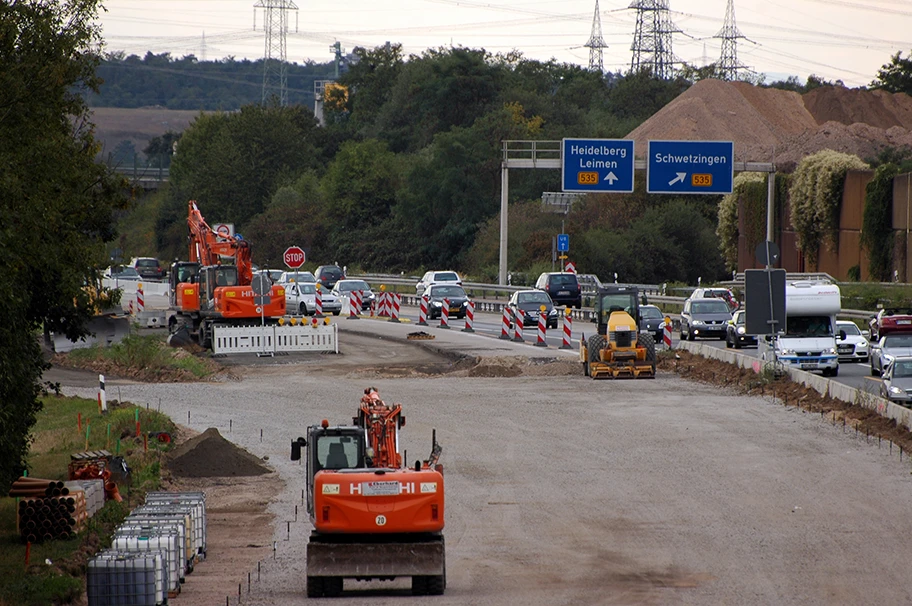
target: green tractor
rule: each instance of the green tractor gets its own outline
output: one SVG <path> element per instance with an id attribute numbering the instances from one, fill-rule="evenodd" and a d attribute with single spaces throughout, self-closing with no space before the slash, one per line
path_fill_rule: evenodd
<path id="1" fill-rule="evenodd" d="M 656 345 L 652 335 L 640 332 L 640 300 L 638 287 L 629 285 L 607 285 L 598 289 L 594 307 L 597 332 L 586 339 L 580 338 L 580 360 L 583 365 L 585 375 L 594 378 L 655 378 L 656 368 Z"/>

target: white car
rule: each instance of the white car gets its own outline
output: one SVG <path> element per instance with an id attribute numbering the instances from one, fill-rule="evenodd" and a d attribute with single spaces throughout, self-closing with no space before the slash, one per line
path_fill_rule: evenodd
<path id="1" fill-rule="evenodd" d="M 456 271 L 427 271 L 416 285 L 416 295 L 422 296 L 429 287 L 435 284 L 445 284 L 462 286 L 462 280 Z"/>
<path id="2" fill-rule="evenodd" d="M 316 283 L 292 282 L 284 285 L 287 313 L 294 315 L 313 315 L 316 311 Z M 331 293 L 321 288 L 321 298 L 322 312 L 338 315 L 342 312 L 342 302 Z"/>
<path id="3" fill-rule="evenodd" d="M 316 279 L 313 273 L 309 271 L 302 271 L 283 271 L 275 282 L 281 284 L 286 284 L 294 282 L 304 282 L 315 283 Z"/>
<path id="4" fill-rule="evenodd" d="M 837 352 L 839 361 L 860 362 L 865 362 L 869 359 L 870 347 L 868 337 L 869 333 L 867 330 L 861 331 L 855 323 L 850 321 L 836 321 L 836 332 L 844 331 L 846 335 L 846 340 L 837 339 Z"/>

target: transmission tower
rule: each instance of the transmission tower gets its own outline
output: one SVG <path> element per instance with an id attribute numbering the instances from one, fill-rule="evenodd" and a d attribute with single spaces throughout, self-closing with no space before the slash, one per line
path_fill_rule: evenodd
<path id="1" fill-rule="evenodd" d="M 669 16 L 668 0 L 634 0 L 628 8 L 637 9 L 636 27 L 632 47 L 631 73 L 634 73 L 642 69 L 650 69 L 654 76 L 663 79 L 670 79 L 674 77 L 674 56 L 672 50 L 672 34 L 681 31 L 676 29 Z"/>
<path id="2" fill-rule="evenodd" d="M 713 38 L 722 38 L 722 49 L 719 68 L 720 76 L 723 80 L 730 81 L 738 80 L 738 71 L 747 68 L 738 63 L 737 54 L 737 39 L 743 39 L 748 40 L 737 28 L 735 20 L 734 4 L 733 0 L 728 0 L 725 18 L 723 27 Z"/>
<path id="3" fill-rule="evenodd" d="M 600 19 L 599 2 L 596 0 L 593 20 L 591 34 L 589 39 L 584 46 L 590 48 L 589 69 L 594 71 L 596 70 L 600 73 L 604 73 L 603 54 L 603 49 L 608 47 L 603 38 Z"/>
<path id="4" fill-rule="evenodd" d="M 288 29 L 288 10 L 299 10 L 293 0 L 258 0 L 253 7 L 264 9 L 265 50 L 262 101 L 264 105 L 274 94 L 282 107 L 287 105 L 287 73 L 286 36 Z"/>
<path id="5" fill-rule="evenodd" d="M 205 33 L 203 30 L 202 35 L 200 55 L 200 60 L 204 62 L 207 60 L 207 47 L 205 37 Z"/>

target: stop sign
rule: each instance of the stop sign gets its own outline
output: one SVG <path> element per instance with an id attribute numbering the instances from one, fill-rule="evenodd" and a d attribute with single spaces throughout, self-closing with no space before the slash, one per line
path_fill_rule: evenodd
<path id="1" fill-rule="evenodd" d="M 291 246 L 286 249 L 283 256 L 284 262 L 289 268 L 296 269 L 302 266 L 305 261 L 305 253 L 299 246 Z"/>

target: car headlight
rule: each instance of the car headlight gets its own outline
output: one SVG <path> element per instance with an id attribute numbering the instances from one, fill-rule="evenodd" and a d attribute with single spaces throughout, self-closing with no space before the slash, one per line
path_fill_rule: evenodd
<path id="1" fill-rule="evenodd" d="M 836 348 L 832 348 L 832 347 L 825 350 L 824 351 L 825 354 L 835 354 L 837 353 Z"/>
<path id="2" fill-rule="evenodd" d="M 740 336 L 741 335 L 745 334 L 745 327 L 741 326 L 737 328 L 737 332 Z"/>
<path id="3" fill-rule="evenodd" d="M 704 324 L 703 321 L 694 319 L 694 320 L 691 321 L 691 324 L 697 326 L 701 326 Z"/>
<path id="4" fill-rule="evenodd" d="M 461 305 L 463 307 L 467 307 L 469 302 L 466 300 L 467 301 L 463 301 Z"/>
<path id="5" fill-rule="evenodd" d="M 557 310 L 553 308 L 548 312 L 549 317 L 550 316 L 557 316 L 558 314 Z"/>
<path id="6" fill-rule="evenodd" d="M 787 356 L 791 356 L 796 354 L 796 351 L 792 349 L 782 349 L 780 352 L 781 355 Z"/>
<path id="7" fill-rule="evenodd" d="M 858 345 L 857 347 L 866 347 L 868 346 L 868 342 L 866 340 L 862 340 Z"/>
<path id="8" fill-rule="evenodd" d="M 442 302 L 438 301 L 432 301 L 431 304 L 434 307 L 438 308 L 442 307 Z"/>
<path id="9" fill-rule="evenodd" d="M 890 393 L 894 395 L 901 395 L 905 393 L 904 390 L 901 389 L 897 387 L 891 386 L 890 389 Z"/>

